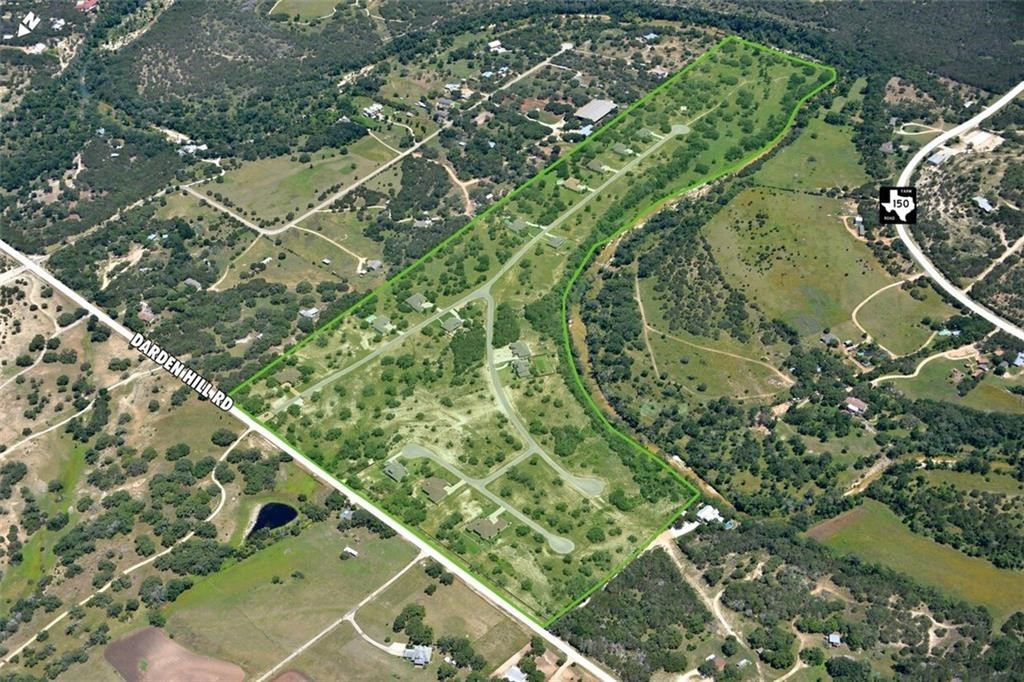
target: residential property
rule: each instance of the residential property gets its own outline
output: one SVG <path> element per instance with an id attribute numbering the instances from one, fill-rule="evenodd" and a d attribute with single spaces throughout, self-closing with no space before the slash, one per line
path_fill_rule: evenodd
<path id="1" fill-rule="evenodd" d="M 844 402 L 844 408 L 852 414 L 861 415 L 865 414 L 869 410 L 869 405 L 862 400 L 852 396 L 848 396 Z"/>
<path id="2" fill-rule="evenodd" d="M 78 11 L 84 12 L 88 12 L 94 10 L 98 7 L 98 0 L 77 0 L 75 7 Z"/>
<path id="3" fill-rule="evenodd" d="M 977 152 L 988 152 L 993 150 L 999 146 L 1005 141 L 1003 137 L 990 132 L 979 129 L 976 129 L 964 134 L 961 138 L 961 144 L 965 147 Z"/>
<path id="4" fill-rule="evenodd" d="M 380 334 L 386 334 L 390 332 L 393 326 L 389 317 L 381 315 L 382 316 L 375 316 L 371 323 L 372 328 Z"/>
<path id="5" fill-rule="evenodd" d="M 595 99 L 576 110 L 575 115 L 578 118 L 590 121 L 593 123 L 597 123 L 615 110 L 617 105 L 612 100 Z"/>
<path id="6" fill-rule="evenodd" d="M 827 637 L 827 641 L 830 647 L 837 647 L 841 646 L 842 642 L 841 633 L 837 632 L 831 632 Z"/>
<path id="7" fill-rule="evenodd" d="M 527 228 L 527 224 L 525 220 L 521 219 L 517 219 L 508 223 L 509 229 L 517 233 L 521 232 Z"/>
<path id="8" fill-rule="evenodd" d="M 396 482 L 401 482 L 406 476 L 408 472 L 405 466 L 396 460 L 393 460 L 384 467 L 384 473 Z"/>
<path id="9" fill-rule="evenodd" d="M 1018 354 L 1012 364 L 1016 367 L 1020 367 L 1024 366 L 1024 350 Z"/>
<path id="10" fill-rule="evenodd" d="M 408 644 L 403 651 L 403 657 L 411 662 L 416 668 L 424 667 L 430 663 L 432 656 L 432 647 L 421 645 L 414 645 Z"/>
<path id="11" fill-rule="evenodd" d="M 885 142 L 880 145 L 879 149 L 882 153 L 886 154 L 890 154 L 894 153 L 895 149 L 894 143 L 890 140 Z"/>
<path id="12" fill-rule="evenodd" d="M 463 327 L 463 320 L 454 315 L 443 320 L 441 324 L 445 332 L 452 333 Z"/>
<path id="13" fill-rule="evenodd" d="M 302 317 L 313 320 L 317 319 L 321 311 L 316 307 L 309 307 L 311 308 L 300 309 L 299 313 Z"/>
<path id="14" fill-rule="evenodd" d="M 952 151 L 943 149 L 936 152 L 927 159 L 928 163 L 937 166 L 941 164 L 955 154 Z"/>
<path id="15" fill-rule="evenodd" d="M 517 665 L 512 665 L 506 672 L 502 679 L 511 682 L 526 682 L 528 678 L 526 673 L 520 669 Z"/>
<path id="16" fill-rule="evenodd" d="M 516 359 L 511 364 L 514 372 L 517 378 L 525 378 L 531 376 L 529 360 L 523 359 Z"/>
<path id="17" fill-rule="evenodd" d="M 577 178 L 572 177 L 567 179 L 563 182 L 563 186 L 567 189 L 574 192 L 581 193 L 587 190 L 585 185 L 580 182 Z"/>
<path id="18" fill-rule="evenodd" d="M 495 521 L 485 518 L 478 518 L 468 525 L 468 529 L 478 535 L 481 539 L 490 540 L 497 536 L 503 530 L 508 526 L 507 522 L 501 519 Z"/>
<path id="19" fill-rule="evenodd" d="M 631 156 L 635 153 L 632 149 L 621 143 L 617 143 L 613 145 L 612 150 L 617 154 L 621 156 Z"/>
<path id="20" fill-rule="evenodd" d="M 438 477 L 429 477 L 422 482 L 421 489 L 426 495 L 429 500 L 435 504 L 440 503 L 448 493 L 447 484 L 445 480 Z"/>
<path id="21" fill-rule="evenodd" d="M 182 282 L 185 284 L 192 287 L 197 291 L 202 289 L 201 283 L 193 278 L 189 277 L 191 278 L 187 278 Z"/>
<path id="22" fill-rule="evenodd" d="M 153 312 L 147 302 L 142 302 L 140 309 L 137 315 L 140 320 L 148 324 L 158 319 L 158 315 Z"/>
<path id="23" fill-rule="evenodd" d="M 565 237 L 558 235 L 552 235 L 547 236 L 546 240 L 549 246 L 555 249 L 560 249 L 566 244 L 567 240 Z"/>
<path id="24" fill-rule="evenodd" d="M 605 165 L 599 160 L 595 158 L 588 163 L 587 166 L 588 169 L 595 172 L 602 173 L 605 171 Z"/>
<path id="25" fill-rule="evenodd" d="M 374 102 L 370 105 L 363 108 L 363 112 L 367 117 L 378 120 L 383 119 L 383 104 Z"/>
<path id="26" fill-rule="evenodd" d="M 375 260 L 369 260 L 364 262 L 362 269 L 360 273 L 362 275 L 379 270 L 383 266 L 382 261 L 374 259 Z"/>
<path id="27" fill-rule="evenodd" d="M 428 310 L 432 307 L 432 303 L 424 296 L 420 293 L 415 293 L 406 299 L 405 303 L 411 307 L 415 311 L 420 312 L 424 312 Z"/>
<path id="28" fill-rule="evenodd" d="M 989 201 L 986 197 L 982 196 L 974 196 L 973 199 L 974 203 L 986 213 L 993 213 L 996 209 Z"/>
<path id="29" fill-rule="evenodd" d="M 531 357 L 531 352 L 529 347 L 524 341 L 518 340 L 509 345 L 509 347 L 514 357 L 518 359 L 527 359 Z"/>
<path id="30" fill-rule="evenodd" d="M 698 519 L 704 522 L 717 522 L 722 523 L 724 519 L 716 508 L 710 505 L 704 504 L 697 512 Z"/>
<path id="31" fill-rule="evenodd" d="M 821 334 L 820 341 L 827 346 L 831 347 L 838 346 L 841 340 L 834 334 L 830 332 L 826 332 Z"/>

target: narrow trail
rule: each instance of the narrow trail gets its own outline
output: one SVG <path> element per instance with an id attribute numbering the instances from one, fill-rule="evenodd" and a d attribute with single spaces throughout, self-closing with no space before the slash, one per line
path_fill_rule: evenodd
<path id="1" fill-rule="evenodd" d="M 471 217 L 474 213 L 474 207 L 468 191 L 468 186 L 475 184 L 476 180 L 464 182 L 459 179 L 454 169 L 447 160 L 434 160 L 445 169 L 453 183 L 458 186 L 463 196 L 464 212 L 467 217 Z"/>
<path id="2" fill-rule="evenodd" d="M 264 236 L 260 234 L 257 234 L 251 243 L 240 253 L 229 261 L 225 268 L 224 272 L 218 280 L 210 286 L 210 289 L 214 291 L 220 291 L 219 287 L 231 272 L 233 264 L 255 246 L 258 241 Z"/>
<path id="3" fill-rule="evenodd" d="M 743 356 L 723 350 L 700 345 L 648 325 L 644 325 L 651 331 L 681 343 L 701 350 L 726 356 L 742 361 L 758 365 L 770 371 L 774 374 L 788 387 L 794 384 L 795 380 L 776 368 L 764 361 Z M 762 397 L 766 395 L 774 395 L 774 393 L 760 394 Z"/>
<path id="4" fill-rule="evenodd" d="M 656 376 L 660 376 L 660 372 L 658 368 L 655 354 L 649 338 L 649 331 L 653 328 L 649 325 L 642 299 L 638 275 L 634 275 L 634 286 L 635 296 L 640 314 L 641 318 L 644 341 Z"/>
<path id="5" fill-rule="evenodd" d="M 100 588 L 75 604 L 78 608 L 84 606 L 96 595 L 106 592 L 120 577 L 128 575 L 169 553 L 176 547 L 186 542 L 194 536 L 194 531 L 191 531 L 169 547 L 160 552 L 126 568 Z M 35 642 L 39 634 L 47 632 L 66 618 L 72 609 L 67 609 L 61 613 L 39 630 L 31 638 L 24 642 L 0 660 L 0 667 L 9 662 L 27 647 Z M 220 500 L 217 506 L 203 521 L 208 522 L 217 516 L 222 509 L 226 500 L 226 491 L 221 483 L 216 479 L 216 468 L 210 472 L 211 481 L 216 484 L 220 491 Z M 223 461 L 230 453 L 236 447 L 242 442 L 252 430 L 247 428 L 222 454 L 218 461 Z"/>
<path id="6" fill-rule="evenodd" d="M 980 273 L 977 277 L 964 288 L 964 292 L 970 292 L 975 285 L 982 281 L 997 267 L 1001 264 L 1009 257 L 1021 249 L 1024 244 L 1024 235 L 1007 248 L 1003 253 L 989 264 L 984 271 Z"/>

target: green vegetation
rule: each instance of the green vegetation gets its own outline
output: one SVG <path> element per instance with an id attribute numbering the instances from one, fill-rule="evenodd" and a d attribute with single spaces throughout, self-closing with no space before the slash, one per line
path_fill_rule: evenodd
<path id="1" fill-rule="evenodd" d="M 853 188 L 862 185 L 870 179 L 860 166 L 859 158 L 848 129 L 828 123 L 822 118 L 809 119 L 807 125 L 795 140 L 762 166 L 759 172 L 754 175 L 755 181 L 766 186 L 805 191 L 836 187 Z"/>
<path id="2" fill-rule="evenodd" d="M 857 508 L 813 528 L 809 534 L 842 554 L 855 554 L 867 561 L 880 563 L 921 583 L 935 588 L 954 597 L 985 606 L 999 625 L 1011 614 L 1024 608 L 1024 601 L 1016 597 L 1024 594 L 1024 577 L 1017 571 L 995 568 L 983 559 L 970 557 L 956 550 L 914 533 L 885 505 L 873 500 L 865 500 Z"/>

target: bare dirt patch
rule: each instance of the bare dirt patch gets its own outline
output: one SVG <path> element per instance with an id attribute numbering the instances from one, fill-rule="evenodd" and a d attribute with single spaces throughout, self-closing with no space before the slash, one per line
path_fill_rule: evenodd
<path id="1" fill-rule="evenodd" d="M 245 676 L 243 669 L 232 663 L 196 654 L 181 646 L 167 637 L 164 632 L 156 628 L 145 628 L 110 644 L 105 651 L 105 658 L 118 672 L 126 682 L 241 682 Z"/>

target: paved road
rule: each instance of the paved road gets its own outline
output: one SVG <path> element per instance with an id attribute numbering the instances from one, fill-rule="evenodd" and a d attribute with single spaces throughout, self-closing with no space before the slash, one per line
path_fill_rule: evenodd
<path id="1" fill-rule="evenodd" d="M 967 293 L 949 280 L 932 262 L 915 241 L 907 225 L 898 225 L 897 232 L 913 258 L 932 280 L 948 294 L 962 305 L 1005 332 L 1024 341 L 1024 328 L 1004 318 L 970 297 Z M 938 147 L 948 141 L 978 126 L 986 119 L 1007 105 L 1024 91 L 1024 80 L 998 100 L 967 121 L 940 135 L 922 147 L 912 158 L 899 177 L 897 186 L 908 186 L 919 164 Z"/>
<path id="2" fill-rule="evenodd" d="M 614 682 L 613 677 L 565 641 L 551 633 L 517 609 L 509 605 L 502 596 L 494 592 L 466 570 L 403 525 L 396 522 L 385 512 L 362 498 L 357 493 L 341 483 L 264 426 L 251 418 L 235 406 L 230 413 L 251 430 L 258 433 L 271 444 L 292 456 L 295 461 L 312 475 L 327 485 L 345 495 L 351 503 L 365 510 L 390 527 L 402 538 L 436 560 L 489 602 L 500 608 L 528 630 L 541 637 L 551 645 L 565 652 L 568 659 L 604 682 Z M 133 333 L 53 275 L 42 266 L 0 239 L 0 251 L 5 253 L 90 313 L 127 341 L 133 337 Z"/>

